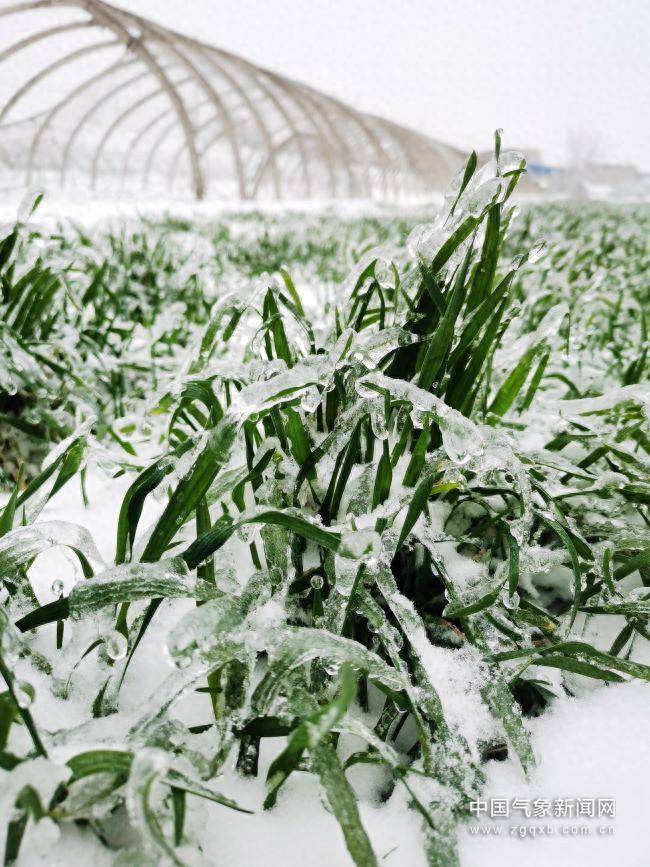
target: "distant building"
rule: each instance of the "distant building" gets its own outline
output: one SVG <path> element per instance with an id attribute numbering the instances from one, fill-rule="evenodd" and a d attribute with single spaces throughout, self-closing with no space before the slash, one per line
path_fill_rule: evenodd
<path id="1" fill-rule="evenodd" d="M 650 199 L 650 176 L 631 164 L 586 162 L 582 164 L 559 168 L 551 168 L 545 173 L 535 172 L 536 176 L 547 192 L 553 196 L 581 200 L 644 201 Z"/>

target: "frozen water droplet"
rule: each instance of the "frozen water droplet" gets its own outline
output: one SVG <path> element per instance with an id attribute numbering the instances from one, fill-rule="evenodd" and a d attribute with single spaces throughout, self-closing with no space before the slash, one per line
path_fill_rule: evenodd
<path id="1" fill-rule="evenodd" d="M 105 642 L 106 652 L 109 657 L 115 661 L 125 658 L 127 651 L 127 640 L 124 635 L 119 632 L 114 630 L 105 637 Z"/>
<path id="2" fill-rule="evenodd" d="M 460 465 L 465 464 L 473 458 L 479 456 L 484 450 L 485 446 L 479 430 L 474 424 L 456 412 L 450 413 L 447 408 L 446 414 L 438 413 L 438 419 L 441 430 L 444 449 L 453 462 Z"/>
<path id="3" fill-rule="evenodd" d="M 64 590 L 64 582 L 60 579 L 56 579 L 52 582 L 51 589 L 53 594 L 57 597 L 61 596 Z"/>
<path id="4" fill-rule="evenodd" d="M 301 395 L 301 408 L 307 413 L 312 413 L 316 411 L 321 401 L 320 392 L 316 386 L 311 386 Z"/>
<path id="5" fill-rule="evenodd" d="M 18 680 L 14 682 L 14 692 L 17 703 L 21 708 L 25 709 L 31 706 L 35 698 L 35 688 L 27 681 Z"/>
<path id="6" fill-rule="evenodd" d="M 419 429 L 423 428 L 427 422 L 428 412 L 422 410 L 416 407 L 411 411 L 410 416 L 412 424 L 414 428 Z"/>
<path id="7" fill-rule="evenodd" d="M 371 409 L 370 417 L 371 425 L 373 433 L 377 439 L 384 440 L 388 438 L 388 431 L 386 425 L 384 410 L 383 406 Z"/>
<path id="8" fill-rule="evenodd" d="M 338 554 L 335 556 L 336 588 L 337 592 L 341 595 L 347 597 L 351 594 L 360 565 L 357 561 Z"/>
<path id="9" fill-rule="evenodd" d="M 20 651 L 20 645 L 14 633 L 6 629 L 2 634 L 0 644 L 2 651 L 2 655 L 6 664 L 11 668 L 12 668 L 18 659 Z"/>
<path id="10" fill-rule="evenodd" d="M 359 396 L 363 398 L 369 398 L 376 399 L 378 395 L 377 390 L 366 384 L 366 381 L 362 379 L 355 381 L 355 388 Z"/>
<path id="11" fill-rule="evenodd" d="M 392 265 L 390 261 L 386 259 L 380 258 L 377 262 L 375 268 L 375 278 L 382 287 L 389 288 L 394 285 L 394 273 L 392 269 Z"/>
<path id="12" fill-rule="evenodd" d="M 322 576 L 318 575 L 314 575 L 311 579 L 311 585 L 313 589 L 318 590 L 322 589 L 324 582 Z"/>
<path id="13" fill-rule="evenodd" d="M 520 598 L 516 590 L 511 597 L 505 587 L 501 594 L 501 599 L 505 607 L 510 610 L 514 610 L 518 607 Z"/>

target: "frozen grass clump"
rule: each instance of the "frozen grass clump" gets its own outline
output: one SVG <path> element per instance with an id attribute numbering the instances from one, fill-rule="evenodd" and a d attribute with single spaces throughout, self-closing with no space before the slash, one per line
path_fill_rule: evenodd
<path id="1" fill-rule="evenodd" d="M 502 151 L 498 134 L 493 161 L 478 171 L 474 155 L 452 184 L 443 211 L 400 243 L 403 227 L 385 229 L 381 252 L 370 241 L 378 226 L 347 227 L 351 275 L 341 283 L 325 257 L 318 266 L 322 295 L 292 279 L 291 251 L 311 249 L 267 234 L 241 246 L 236 266 L 219 252 L 233 237 L 203 226 L 196 234 L 217 259 L 191 257 L 189 227 L 170 221 L 99 239 L 49 240 L 32 276 L 17 276 L 15 244 L 24 260 L 43 242 L 19 226 L 3 250 L 5 379 L 26 373 L 12 341 L 44 377 L 55 397 L 23 380 L 5 388 L 4 422 L 46 425 L 53 398 L 65 423 L 40 438 L 60 441 L 41 469 L 18 476 L 0 517 L 1 641 L 0 749 L 4 863 L 12 863 L 31 838 L 66 823 L 79 822 L 124 864 L 217 863 L 202 848 L 197 798 L 220 810 L 273 810 L 300 771 L 315 776 L 356 865 L 375 865 L 378 861 L 362 823 L 352 768 L 366 767 L 365 788 L 377 803 L 403 796 L 420 819 L 423 851 L 431 865 L 457 865 L 456 829 L 484 785 L 486 763 L 512 754 L 526 775 L 536 764 L 526 722 L 563 693 L 650 675 L 639 653 L 648 638 L 650 560 L 646 309 L 641 220 L 621 211 L 542 209 L 517 218 L 509 200 L 526 165 L 520 155 Z M 62 487 L 98 465 L 130 480 L 119 511 L 111 563 L 82 526 L 40 516 Z M 35 563 L 60 547 L 76 562 L 76 582 L 51 573 L 51 590 L 35 581 Z M 263 804 L 240 803 L 226 792 L 232 774 L 266 777 Z M 258 261 L 266 244 L 269 256 L 275 275 L 264 274 Z M 34 314 L 14 312 L 28 302 Z"/>

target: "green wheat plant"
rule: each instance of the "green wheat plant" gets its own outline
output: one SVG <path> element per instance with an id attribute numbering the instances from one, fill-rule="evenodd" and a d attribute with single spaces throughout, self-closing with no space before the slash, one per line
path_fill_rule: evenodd
<path id="1" fill-rule="evenodd" d="M 378 864 L 348 771 L 354 766 L 376 767 L 384 802 L 398 789 L 420 819 L 423 851 L 432 867 L 459 865 L 457 831 L 484 786 L 486 763 L 512 756 L 527 775 L 537 763 L 526 720 L 583 682 L 617 683 L 650 675 L 635 651 L 648 637 L 650 564 L 647 339 L 642 230 L 649 216 L 548 206 L 518 215 L 511 199 L 526 160 L 503 147 L 497 133 L 493 160 L 479 168 L 474 153 L 454 180 L 439 214 L 406 234 L 406 222 L 362 221 L 343 228 L 320 218 L 301 239 L 250 214 L 235 225 L 199 228 L 173 219 L 92 239 L 81 232 L 52 240 L 31 276 L 16 280 L 11 237 L 2 242 L 3 327 L 40 375 L 60 347 L 57 329 L 73 329 L 79 336 L 74 355 L 63 356 L 55 385 L 67 417 L 40 472 L 17 476 L 0 516 L 1 642 L 0 763 L 7 814 L 0 832 L 0 855 L 11 864 L 31 829 L 43 823 L 79 823 L 113 849 L 110 817 L 121 816 L 135 834 L 123 864 L 190 864 L 200 842 L 192 811 L 197 798 L 214 802 L 213 810 L 274 810 L 297 772 L 315 775 L 355 865 Z M 130 481 L 118 513 L 113 562 L 106 563 L 82 526 L 41 519 L 46 504 L 99 454 Z M 35 559 L 61 545 L 77 559 L 80 578 L 65 592 L 60 581 L 46 601 L 29 579 Z M 153 647 L 168 659 L 168 672 L 135 707 L 124 708 L 124 693 L 139 658 Z M 21 431 L 31 405 L 45 427 L 48 401 L 32 380 L 7 387 L 3 414 Z M 76 706 L 79 723 L 66 729 L 39 715 L 29 671 L 60 701 Z M 221 782 L 230 773 L 266 777 L 263 803 L 243 805 L 226 795 Z M 207 266 L 194 266 L 184 241 L 194 231 L 211 253 Z M 596 625 L 616 617 L 621 626 L 607 648 L 596 640 Z M 327 284 L 321 293 L 298 289 L 306 275 Z M 94 402 L 74 390 L 75 376 L 96 396 Z M 159 336 L 144 346 L 135 323 Z M 27 257 L 34 240 L 14 229 Z M 155 502 L 156 518 L 144 527 L 143 512 Z M 270 764 L 264 760 L 264 744 L 277 744 Z M 18 304 L 32 304 L 33 315 L 19 315 Z M 83 669 L 92 691 L 76 686 Z M 179 315 L 160 323 L 171 303 Z"/>

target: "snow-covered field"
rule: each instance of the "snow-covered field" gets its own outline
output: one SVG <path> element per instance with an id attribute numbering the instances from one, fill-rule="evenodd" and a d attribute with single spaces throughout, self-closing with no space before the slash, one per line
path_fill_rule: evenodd
<path id="1" fill-rule="evenodd" d="M 579 690 L 578 696 L 560 695 L 550 709 L 528 723 L 539 765 L 527 780 L 515 760 L 489 763 L 484 798 L 527 799 L 614 798 L 616 814 L 614 820 L 575 818 L 527 819 L 517 810 L 508 820 L 473 820 L 460 834 L 460 855 L 462 867 L 515 867 L 523 862 L 531 867 L 546 867 L 550 861 L 559 867 L 588 863 L 594 867 L 609 867 L 619 861 L 630 867 L 644 867 L 647 858 L 642 836 L 647 806 L 647 773 L 650 766 L 650 688 L 647 683 L 635 681 Z M 351 861 L 336 822 L 320 800 L 317 781 L 306 774 L 292 776 L 277 807 L 271 813 L 263 812 L 265 770 L 280 745 L 271 739 L 258 778 L 244 779 L 229 767 L 219 781 L 220 788 L 257 813 L 253 816 L 226 811 L 197 799 L 193 830 L 210 863 L 230 867 L 260 863 L 290 867 L 346 867 Z M 378 803 L 372 777 L 356 768 L 349 774 L 359 793 L 361 817 L 380 862 L 389 865 L 427 865 L 420 843 L 418 818 L 399 791 L 385 804 Z M 53 498 L 42 513 L 41 520 L 68 520 L 88 528 L 105 560 L 111 560 L 116 530 L 116 513 L 127 486 L 125 479 L 112 480 L 98 469 L 89 475 L 87 489 L 90 505 L 84 507 L 79 486 L 70 485 Z M 88 832 L 66 825 L 61 834 L 41 847 L 27 845 L 19 864 L 64 867 L 92 862 L 99 867 L 112 865 L 112 855 Z M 161 647 L 174 616 L 170 609 L 160 621 L 131 667 L 122 694 L 122 709 L 135 710 L 170 669 Z M 40 601 L 49 601 L 52 574 L 72 582 L 76 571 L 74 561 L 56 549 L 36 562 L 30 573 Z M 57 729 L 68 723 L 68 702 L 55 701 L 45 684 L 37 690 L 33 710 L 36 720 L 57 719 Z M 521 837 L 521 827 L 549 826 L 551 835 Z M 486 836 L 475 828 L 504 825 L 498 836 Z M 158 510 L 151 507 L 143 522 L 153 521 Z M 575 827 L 589 829 L 589 836 L 576 835 Z M 208 717 L 207 701 L 197 703 Z M 613 829 L 605 836 L 598 830 L 603 826 Z M 647 645 L 642 660 L 650 664 Z"/>
<path id="2" fill-rule="evenodd" d="M 440 212 L 331 212 L 151 215 L 58 229 L 20 226 L 0 247 L 3 298 L 0 343 L 0 426 L 5 490 L 0 518 L 1 672 L 8 689 L 0 695 L 0 860 L 21 865 L 282 864 L 447 866 L 646 864 L 642 838 L 648 770 L 650 522 L 647 238 L 650 214 L 644 207 L 546 206 L 514 211 L 509 200 L 520 157 L 506 152 L 483 170 L 458 175 Z"/>

